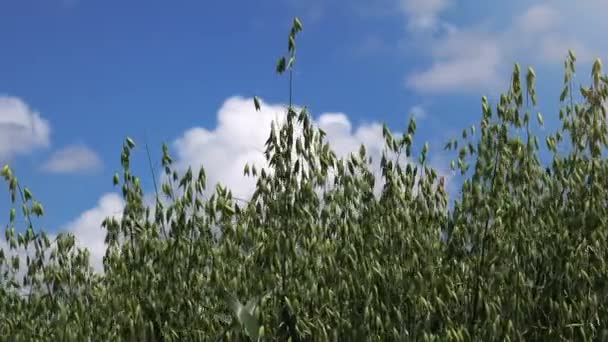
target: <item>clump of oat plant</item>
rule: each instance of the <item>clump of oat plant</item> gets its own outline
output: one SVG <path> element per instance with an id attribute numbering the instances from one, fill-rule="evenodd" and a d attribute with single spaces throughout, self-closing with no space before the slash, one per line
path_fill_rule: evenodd
<path id="1" fill-rule="evenodd" d="M 608 96 L 608 82 L 599 60 L 593 64 L 591 85 L 580 87 L 580 95 L 574 90 L 575 55 L 570 52 L 565 61 L 565 83 L 561 96 L 560 129 L 542 139 L 535 135 L 544 120 L 536 111 L 535 73 L 530 67 L 524 74 L 516 64 L 508 91 L 493 105 L 483 96 L 480 124 L 463 130 L 461 139 L 450 140 L 445 147 L 455 151 L 451 168 L 463 178 L 459 195 L 451 205 L 437 171 L 427 164 L 428 144 L 417 157 L 411 154 L 417 126 L 413 119 L 400 137 L 384 127 L 385 148 L 380 163 L 381 177 L 375 177 L 366 147 L 344 158 L 338 158 L 306 110 L 292 106 L 292 75 L 296 59 L 296 39 L 303 26 L 296 17 L 288 37 L 288 54 L 278 60 L 276 71 L 289 77 L 289 104 L 283 122 L 274 124 L 265 146 L 266 169 L 245 165 L 244 174 L 257 180 L 254 194 L 246 202 L 236 201 L 227 187 L 206 188 L 205 169 L 175 172 L 167 147 L 163 145 L 162 164 L 165 173 L 153 207 L 145 206 L 139 178 L 130 172 L 130 157 L 136 142 L 126 138 L 121 156 L 122 172 L 115 175 L 114 184 L 121 187 L 126 204 L 121 219 L 105 219 L 107 251 L 103 261 L 104 273 L 93 273 L 86 250 L 78 249 L 73 235 L 64 233 L 52 238 L 34 227 L 35 218 L 44 212 L 28 188 L 22 188 L 8 165 L 1 169 L 14 205 L 21 203 L 22 222 L 14 208 L 9 212 L 5 249 L 0 249 L 0 340 L 15 341 L 194 341 L 230 340 L 257 341 L 387 341 L 602 340 L 607 331 L 608 162 L 604 156 L 608 141 L 605 102 Z M 539 157 L 541 150 L 553 157 L 546 166 Z M 374 185 L 383 184 L 381 195 L 374 193 Z M 259 110 L 262 102 L 255 96 L 253 105 Z M 406 164 L 399 157 L 419 161 Z"/>

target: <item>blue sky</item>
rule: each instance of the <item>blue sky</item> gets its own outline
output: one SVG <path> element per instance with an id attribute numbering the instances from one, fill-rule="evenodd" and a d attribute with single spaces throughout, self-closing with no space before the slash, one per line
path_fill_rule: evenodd
<path id="1" fill-rule="evenodd" d="M 295 76 L 295 102 L 308 106 L 320 125 L 330 132 L 330 140 L 341 153 L 347 153 L 364 143 L 381 149 L 379 124 L 385 122 L 395 131 L 405 128 L 410 114 L 416 113 L 419 123 L 418 146 L 429 140 L 433 164 L 446 170 L 450 158 L 441 151 L 444 141 L 479 119 L 481 95 L 495 98 L 505 89 L 514 61 L 535 66 L 540 106 L 550 129 L 555 126 L 562 77 L 562 61 L 570 47 L 580 56 L 578 81 L 588 82 L 590 60 L 607 55 L 608 43 L 600 36 L 608 27 L 601 16 L 608 8 L 608 1 L 549 1 L 365 0 L 160 1 L 32 0 L 0 0 L 0 161 L 10 163 L 22 183 L 30 187 L 46 209 L 46 216 L 38 223 L 48 231 L 71 230 L 91 248 L 103 248 L 96 227 L 104 216 L 120 213 L 121 202 L 110 182 L 119 165 L 120 148 L 125 136 L 132 136 L 139 145 L 135 158 L 135 170 L 149 191 L 152 187 L 143 144 L 146 138 L 157 162 L 162 142 L 168 142 L 180 168 L 205 164 L 212 181 L 221 181 L 245 193 L 251 184 L 239 179 L 244 161 L 260 161 L 259 150 L 268 133 L 269 124 L 286 100 L 287 80 L 273 73 L 277 58 L 287 49 L 287 35 L 293 16 L 301 16 L 305 29 L 298 39 L 298 57 Z M 254 94 L 264 99 L 265 111 L 254 113 L 251 98 Z M 0 209 L 8 214 L 8 194 L 5 190 Z"/>

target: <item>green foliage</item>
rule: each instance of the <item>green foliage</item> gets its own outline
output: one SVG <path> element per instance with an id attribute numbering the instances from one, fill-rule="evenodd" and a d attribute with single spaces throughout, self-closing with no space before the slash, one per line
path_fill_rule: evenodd
<path id="1" fill-rule="evenodd" d="M 291 77 L 295 59 L 296 35 L 303 28 L 296 18 L 289 36 L 288 57 L 279 59 L 277 72 L 290 71 L 289 105 L 285 123 L 273 126 L 264 151 L 270 169 L 245 165 L 244 174 L 256 178 L 256 190 L 248 202 L 238 205 L 229 190 L 221 186 L 207 190 L 205 170 L 187 170 L 182 176 L 173 170 L 167 146 L 163 145 L 162 165 L 166 174 L 154 207 L 145 207 L 140 180 L 130 172 L 130 157 L 136 143 L 127 137 L 121 156 L 122 174 L 114 174 L 113 185 L 120 186 L 126 203 L 121 219 L 108 218 L 102 223 L 107 232 L 103 275 L 92 272 L 87 251 L 76 247 L 73 235 L 61 234 L 51 241 L 43 231 L 34 231 L 32 214 L 42 216 L 44 211 L 29 189 L 21 187 L 8 165 L 1 170 L 14 205 L 21 198 L 25 229 L 17 229 L 17 210 L 11 209 L 5 234 L 7 247 L 0 250 L 0 333 L 5 341 L 165 341 L 253 340 L 307 341 L 312 340 L 423 340 L 427 341 L 546 340 L 597 340 L 606 339 L 608 280 L 607 254 L 608 230 L 608 164 L 604 156 L 608 142 L 605 102 L 608 96 L 608 77 L 602 75 L 599 59 L 592 67 L 592 86 L 580 88 L 581 100 L 575 103 L 573 91 L 574 53 L 568 53 L 560 117 L 562 128 L 545 138 L 552 162 L 544 166 L 539 159 L 540 144 L 529 115 L 536 104 L 535 73 L 530 67 L 522 85 L 519 65 L 515 65 L 510 88 L 493 108 L 484 96 L 480 124 L 464 130 L 461 138 L 448 141 L 446 149 L 458 151 L 451 167 L 464 175 L 460 194 L 450 210 L 443 178 L 426 163 L 429 145 L 424 145 L 417 164 L 405 163 L 400 156 L 410 157 L 417 125 L 412 119 L 402 137 L 396 137 L 384 126 L 385 149 L 380 162 L 382 179 L 375 179 L 365 147 L 347 157 L 338 159 L 306 111 L 292 108 Z M 375 182 L 384 183 L 381 195 L 374 194 Z M 254 107 L 260 108 L 259 98 L 254 97 Z M 537 125 L 544 125 L 540 112 Z"/>

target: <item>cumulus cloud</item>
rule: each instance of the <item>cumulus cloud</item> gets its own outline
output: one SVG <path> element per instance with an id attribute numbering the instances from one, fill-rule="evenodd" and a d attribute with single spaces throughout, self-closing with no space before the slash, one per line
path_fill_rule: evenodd
<path id="1" fill-rule="evenodd" d="M 260 167 L 267 167 L 262 151 L 270 133 L 271 121 L 284 119 L 286 109 L 284 105 L 261 103 L 261 111 L 255 111 L 252 99 L 235 96 L 227 99 L 218 111 L 218 124 L 213 130 L 197 127 L 189 130 L 176 140 L 173 146 L 176 151 L 176 167 L 182 171 L 190 167 L 195 171 L 202 165 L 205 169 L 208 182 L 208 187 L 212 187 L 219 182 L 231 189 L 234 195 L 241 198 L 248 198 L 255 189 L 255 179 L 243 176 L 243 168 L 246 163 Z M 379 164 L 385 143 L 382 134 L 382 125 L 377 122 L 363 123 L 354 127 L 346 114 L 338 112 L 327 112 L 315 115 L 314 124 L 326 132 L 326 139 L 338 157 L 345 157 L 357 151 L 362 144 L 366 147 L 367 155 L 372 158 L 372 171 L 376 176 L 376 193 L 382 189 Z M 426 114 L 421 106 L 414 106 L 411 113 L 422 117 Z M 402 157 L 401 162 L 405 163 L 410 162 Z M 395 132 L 396 137 L 401 133 Z"/>
<path id="2" fill-rule="evenodd" d="M 243 168 L 247 162 L 260 167 L 264 165 L 265 161 L 263 154 L 264 144 L 269 135 L 272 121 L 282 117 L 285 109 L 282 105 L 271 105 L 261 101 L 261 111 L 255 111 L 252 100 L 239 97 L 232 97 L 225 101 L 217 114 L 218 123 L 214 130 L 198 127 L 191 128 L 187 131 L 173 143 L 176 154 L 175 166 L 179 170 L 184 170 L 190 167 L 197 171 L 202 165 L 206 172 L 208 185 L 212 186 L 220 182 L 232 189 L 235 196 L 240 197 L 247 197 L 254 191 L 254 183 L 252 179 L 243 176 Z"/>
<path id="3" fill-rule="evenodd" d="M 263 153 L 265 142 L 269 136 L 272 121 L 280 121 L 285 115 L 286 107 L 279 104 L 269 104 L 262 102 L 260 111 L 255 111 L 252 99 L 240 97 L 231 97 L 225 101 L 217 114 L 218 122 L 214 130 L 198 127 L 188 130 L 173 143 L 176 153 L 176 168 L 184 170 L 191 166 L 195 171 L 202 165 L 205 169 L 209 186 L 213 186 L 219 182 L 232 190 L 235 196 L 245 198 L 251 195 L 255 188 L 254 178 L 243 177 L 243 166 L 247 164 L 265 167 L 266 163 Z M 379 160 L 384 144 L 382 136 L 382 125 L 375 123 L 362 124 L 354 130 L 350 121 L 345 113 L 323 113 L 315 120 L 315 124 L 326 132 L 328 141 L 338 156 L 345 156 L 350 153 L 356 152 L 361 144 L 365 144 L 368 152 L 375 160 Z"/>
<path id="4" fill-rule="evenodd" d="M 24 101 L 19 98 L 11 96 L 0 96 L 0 161 L 6 161 L 17 155 L 28 153 L 37 148 L 41 147 L 45 147 L 49 145 L 50 131 L 50 126 L 47 120 L 43 119 L 38 112 L 31 109 Z"/>
<path id="5" fill-rule="evenodd" d="M 478 22 L 453 23 L 441 22 L 447 28 L 443 33 L 429 36 L 427 52 L 430 53 L 431 61 L 426 67 L 410 72 L 406 77 L 406 86 L 422 93 L 452 92 L 475 92 L 493 90 L 498 86 L 505 85 L 512 64 L 517 61 L 538 66 L 560 66 L 569 49 L 574 50 L 580 62 L 585 63 L 608 52 L 608 45 L 597 33 L 608 29 L 608 24 L 599 18 L 597 13 L 604 13 L 608 8 L 608 2 L 576 2 L 557 0 L 550 2 L 537 1 L 533 2 L 514 1 L 514 5 L 507 10 L 500 5 L 490 7 L 490 11 L 496 11 L 497 15 L 516 8 L 516 12 L 511 14 L 512 19 L 504 25 L 482 25 Z M 436 16 L 431 22 L 438 22 L 437 16 L 447 5 L 448 0 L 442 1 L 431 1 L 429 12 Z M 411 20 L 410 15 L 406 13 L 406 20 Z M 585 21 L 585 25 L 578 24 Z M 594 26 L 595 30 L 588 29 Z"/>
<path id="6" fill-rule="evenodd" d="M 100 158 L 93 150 L 86 146 L 81 144 L 67 146 L 53 153 L 47 162 L 42 167 L 44 171 L 55 173 L 64 173 L 87 172 L 96 170 L 101 167 L 102 163 Z"/>
<path id="7" fill-rule="evenodd" d="M 364 144 L 368 153 L 373 156 L 380 156 L 384 146 L 384 140 L 382 136 L 382 125 L 378 123 L 374 123 L 362 124 L 353 131 L 352 125 L 345 113 L 325 113 L 319 116 L 316 122 L 319 127 L 327 133 L 327 139 L 333 149 L 340 158 L 346 156 L 350 153 L 356 152 L 361 144 Z"/>

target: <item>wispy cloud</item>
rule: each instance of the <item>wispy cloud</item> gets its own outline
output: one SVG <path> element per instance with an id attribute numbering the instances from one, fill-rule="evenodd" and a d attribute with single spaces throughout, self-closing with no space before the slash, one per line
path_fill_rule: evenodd
<path id="1" fill-rule="evenodd" d="M 498 41 L 491 37 L 474 32 L 462 31 L 452 31 L 444 38 L 434 42 L 432 53 L 433 61 L 430 67 L 423 70 L 410 73 L 406 78 L 406 86 L 421 92 L 442 92 L 455 90 L 462 91 L 476 91 L 481 88 L 494 88 L 500 80 L 500 68 L 504 63 L 504 56 Z"/>
<path id="2" fill-rule="evenodd" d="M 450 6 L 452 1 L 450 0 L 399 0 L 399 5 L 401 10 L 407 18 L 407 28 L 414 31 L 427 30 L 434 30 L 438 27 L 440 22 L 439 18 L 440 14 Z"/>
<path id="3" fill-rule="evenodd" d="M 416 105 L 411 108 L 410 109 L 409 114 L 413 116 L 414 119 L 418 120 L 422 120 L 426 118 L 428 114 L 424 108 L 420 105 Z"/>
<path id="4" fill-rule="evenodd" d="M 95 152 L 86 146 L 81 144 L 65 147 L 55 152 L 42 167 L 42 170 L 53 173 L 69 173 L 88 172 L 98 170 L 102 165 L 102 161 Z"/>
<path id="5" fill-rule="evenodd" d="M 499 85 L 503 85 L 513 63 L 517 61 L 542 66 L 560 66 L 569 49 L 574 49 L 580 62 L 585 63 L 608 52 L 608 44 L 598 38 L 597 33 L 588 32 L 587 28 L 593 25 L 600 32 L 602 27 L 608 29 L 608 25 L 597 18 L 596 12 L 608 10 L 608 2 L 576 2 L 556 0 L 552 2 L 540 1 L 514 1 L 516 12 L 511 8 L 511 20 L 501 26 L 489 19 L 484 22 L 468 22 L 456 24 L 441 20 L 441 11 L 449 8 L 451 0 L 433 0 L 422 6 L 418 0 L 403 1 L 413 8 L 419 8 L 417 13 L 411 10 L 405 12 L 405 20 L 416 25 L 416 17 L 429 27 L 436 27 L 440 25 L 445 28 L 442 32 L 426 36 L 425 47 L 431 58 L 429 65 L 409 72 L 406 77 L 406 86 L 422 93 L 455 92 L 476 92 L 493 90 Z M 484 18 L 491 18 L 494 14 L 505 17 L 503 5 L 490 8 L 497 13 L 487 13 Z"/>

